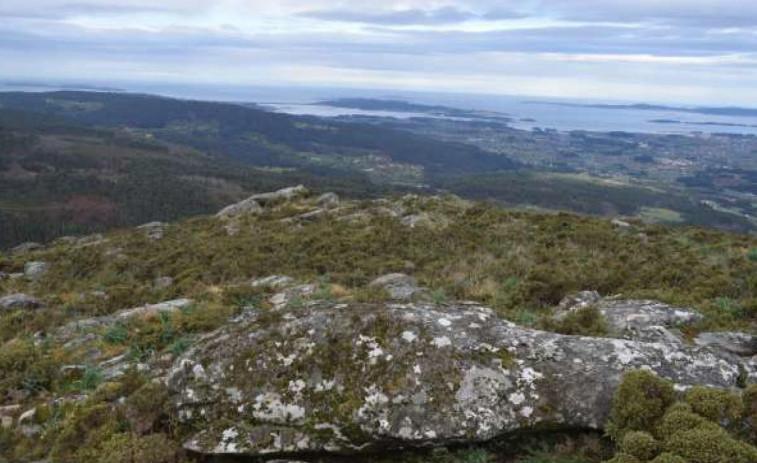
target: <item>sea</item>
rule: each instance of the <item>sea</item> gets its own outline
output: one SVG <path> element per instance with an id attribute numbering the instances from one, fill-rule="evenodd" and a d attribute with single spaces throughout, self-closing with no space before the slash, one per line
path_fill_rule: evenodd
<path id="1" fill-rule="evenodd" d="M 342 98 L 366 98 L 399 100 L 418 104 L 447 106 L 461 109 L 497 112 L 510 118 L 512 127 L 527 130 L 587 131 L 685 134 L 698 133 L 757 134 L 757 117 L 718 116 L 693 113 L 671 109 L 616 109 L 591 107 L 586 105 L 610 104 L 619 105 L 654 102 L 561 99 L 526 96 L 465 94 L 392 90 L 316 87 L 239 86 L 202 84 L 190 85 L 114 82 L 92 84 L 62 83 L 0 82 L 0 91 L 43 91 L 66 90 L 117 91 L 154 94 L 178 98 L 246 103 L 253 103 L 273 112 L 324 117 L 355 115 L 399 118 L 430 117 L 421 112 L 377 111 L 334 107 L 317 103 Z M 664 123 L 659 121 L 676 121 Z"/>

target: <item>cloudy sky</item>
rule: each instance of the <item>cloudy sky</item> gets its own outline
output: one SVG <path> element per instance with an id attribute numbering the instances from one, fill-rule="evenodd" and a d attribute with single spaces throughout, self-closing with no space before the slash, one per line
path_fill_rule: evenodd
<path id="1" fill-rule="evenodd" d="M 757 105 L 757 1 L 749 0 L 263 0 L 0 0 L 0 78 L 91 82 L 124 81 L 174 83 L 254 85 L 295 85 L 441 91 L 671 102 Z"/>

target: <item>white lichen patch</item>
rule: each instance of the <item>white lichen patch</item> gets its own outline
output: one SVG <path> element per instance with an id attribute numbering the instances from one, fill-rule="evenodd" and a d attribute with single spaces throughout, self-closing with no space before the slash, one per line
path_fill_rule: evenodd
<path id="1" fill-rule="evenodd" d="M 451 346 L 452 344 L 451 340 L 446 336 L 441 336 L 443 337 L 438 337 L 433 339 L 433 342 L 432 342 L 435 347 L 440 348 Z"/>
<path id="2" fill-rule="evenodd" d="M 265 393 L 255 397 L 255 401 L 252 406 L 253 410 L 253 417 L 259 420 L 277 424 L 300 423 L 303 419 L 305 415 L 305 408 L 296 404 L 289 404 L 281 402 L 281 396 L 275 393 Z"/>
<path id="3" fill-rule="evenodd" d="M 401 336 L 406 342 L 411 343 L 417 340 L 419 338 L 418 337 L 414 332 L 410 331 L 404 331 Z"/>
<path id="4" fill-rule="evenodd" d="M 214 452 L 222 454 L 235 453 L 239 452 L 238 446 L 236 440 L 239 435 L 238 431 L 233 427 L 227 429 L 222 432 L 221 440 L 215 448 Z"/>

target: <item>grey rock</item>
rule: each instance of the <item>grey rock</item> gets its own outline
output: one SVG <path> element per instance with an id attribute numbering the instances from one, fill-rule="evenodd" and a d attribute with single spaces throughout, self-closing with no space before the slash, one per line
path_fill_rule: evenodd
<path id="1" fill-rule="evenodd" d="M 723 350 L 739 356 L 752 356 L 757 355 L 757 336 L 745 333 L 737 332 L 705 332 L 696 337 L 694 343 L 700 346 L 709 346 Z"/>
<path id="2" fill-rule="evenodd" d="M 275 310 L 280 310 L 284 308 L 298 300 L 300 300 L 314 293 L 316 288 L 315 285 L 308 284 L 306 285 L 302 285 L 289 288 L 272 296 L 268 301 L 273 305 Z"/>
<path id="3" fill-rule="evenodd" d="M 266 207 L 306 196 L 309 194 L 309 189 L 302 185 L 285 188 L 274 192 L 258 194 L 254 195 L 249 198 L 256 201 L 261 205 Z"/>
<path id="4" fill-rule="evenodd" d="M 34 242 L 27 242 L 14 247 L 10 251 L 10 253 L 15 255 L 27 253 L 38 249 L 43 248 L 41 244 Z"/>
<path id="5" fill-rule="evenodd" d="M 417 286 L 413 277 L 402 273 L 392 273 L 380 277 L 372 281 L 369 285 L 369 287 L 376 287 L 383 288 L 387 290 L 391 299 L 396 300 L 411 300 L 414 294 L 425 291 L 425 290 Z"/>
<path id="6" fill-rule="evenodd" d="M 658 301 L 642 300 L 627 300 L 611 298 L 601 298 L 596 291 L 583 291 L 573 295 L 569 296 L 561 301 L 554 316 L 557 320 L 564 319 L 568 314 L 589 306 L 596 307 L 605 319 L 613 336 L 618 338 L 649 342 L 682 343 L 681 336 L 677 328 L 703 319 L 702 315 L 690 309 L 672 306 Z"/>
<path id="7" fill-rule="evenodd" d="M 36 408 L 32 408 L 21 414 L 18 419 L 18 426 L 20 431 L 24 436 L 28 437 L 32 437 L 37 435 L 41 433 L 42 429 L 40 425 L 36 421 Z"/>
<path id="8" fill-rule="evenodd" d="M 24 274 L 28 280 L 36 281 L 40 279 L 48 272 L 50 268 L 50 264 L 46 262 L 35 261 L 25 263 L 24 268 Z"/>
<path id="9" fill-rule="evenodd" d="M 185 299 L 177 299 L 155 304 L 149 304 L 142 306 L 118 312 L 113 317 L 117 319 L 124 319 L 136 316 L 141 316 L 163 312 L 176 312 L 191 305 L 192 301 Z"/>
<path id="10" fill-rule="evenodd" d="M 363 452 L 480 442 L 521 430 L 553 425 L 576 429 L 604 429 L 614 394 L 624 372 L 644 368 L 673 381 L 679 389 L 694 385 L 732 388 L 746 375 L 748 383 L 757 380 L 757 367 L 742 359 L 704 347 L 561 335 L 523 328 L 497 318 L 490 308 L 469 304 L 339 304 L 324 302 L 291 310 L 276 319 L 252 317 L 235 322 L 206 337 L 175 362 L 166 379 L 177 419 L 191 434 L 184 447 L 202 454 L 234 454 L 251 456 L 284 454 L 293 457 L 306 452 Z"/>
<path id="11" fill-rule="evenodd" d="M 263 209 L 259 203 L 255 199 L 249 198 L 226 207 L 216 214 L 217 217 L 223 219 L 229 219 L 245 215 L 257 214 L 263 211 Z"/>
<path id="12" fill-rule="evenodd" d="M 19 413 L 22 407 L 18 404 L 9 405 L 0 407 L 0 428 L 4 429 L 8 429 L 12 427 L 16 417 Z"/>
<path id="13" fill-rule="evenodd" d="M 332 192 L 328 192 L 319 196 L 316 201 L 317 204 L 322 207 L 331 208 L 336 206 L 340 203 L 340 199 L 338 195 Z"/>
<path id="14" fill-rule="evenodd" d="M 288 286 L 292 284 L 294 280 L 290 277 L 281 275 L 272 275 L 267 277 L 254 280 L 249 284 L 254 288 L 260 288 L 262 287 L 276 289 L 282 288 Z"/>
<path id="15" fill-rule="evenodd" d="M 672 306 L 661 302 L 648 300 L 618 300 L 606 299 L 597 303 L 597 307 L 606 319 L 611 330 L 617 336 L 622 338 L 650 342 L 670 342 L 674 339 L 679 340 L 680 336 L 675 329 L 679 327 L 699 321 L 703 319 L 703 315 L 690 309 Z"/>
<path id="16" fill-rule="evenodd" d="M 558 306 L 558 318 L 564 316 L 565 312 L 569 312 L 590 306 L 598 302 L 602 298 L 597 291 L 580 291 L 580 292 L 567 296 L 561 300 Z"/>
<path id="17" fill-rule="evenodd" d="M 234 204 L 228 206 L 219 212 L 216 216 L 223 219 L 229 219 L 245 215 L 262 213 L 264 207 L 268 207 L 280 203 L 306 196 L 310 192 L 304 186 L 300 185 L 299 186 L 282 189 L 275 192 L 265 193 L 253 195 L 246 199 Z"/>
<path id="18" fill-rule="evenodd" d="M 1 297 L 0 300 L 0 308 L 12 310 L 19 309 L 35 309 L 43 307 L 43 304 L 41 300 L 31 296 L 21 293 L 17 293 Z"/>
<path id="19" fill-rule="evenodd" d="M 136 228 L 144 231 L 148 239 L 155 241 L 162 239 L 164 235 L 166 229 L 169 225 L 163 222 L 152 222 L 141 225 Z"/>
<path id="20" fill-rule="evenodd" d="M 623 228 L 628 228 L 633 226 L 628 222 L 618 219 L 614 219 L 610 222 L 615 226 Z"/>

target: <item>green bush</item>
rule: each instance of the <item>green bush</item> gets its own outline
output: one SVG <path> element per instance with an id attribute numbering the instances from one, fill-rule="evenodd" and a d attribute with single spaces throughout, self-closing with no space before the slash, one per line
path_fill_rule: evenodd
<path id="1" fill-rule="evenodd" d="M 671 436 L 665 444 L 665 449 L 672 454 L 680 456 L 689 463 L 757 463 L 757 449 L 733 438 L 725 430 L 709 427 L 677 432 Z"/>
<path id="2" fill-rule="evenodd" d="M 661 439 L 666 440 L 676 433 L 700 428 L 711 424 L 703 417 L 692 412 L 673 410 L 666 413 L 657 428 L 657 434 Z"/>
<path id="3" fill-rule="evenodd" d="M 100 442 L 96 445 L 80 449 L 76 454 L 77 463 L 178 463 L 183 460 L 183 455 L 179 445 L 162 434 L 154 434 L 143 437 L 133 433 L 117 433 L 108 436 L 106 440 Z"/>
<path id="4" fill-rule="evenodd" d="M 744 408 L 742 398 L 736 393 L 728 390 L 711 388 L 697 386 L 686 391 L 685 396 L 685 401 L 692 409 L 696 413 L 713 422 L 723 425 L 731 424 L 740 419 Z"/>
<path id="5" fill-rule="evenodd" d="M 666 409 L 675 402 L 675 392 L 671 382 L 660 378 L 653 373 L 645 370 L 637 370 L 625 374 L 623 379 L 614 396 L 613 406 L 607 426 L 607 432 L 615 441 L 620 442 L 625 434 L 630 431 L 643 431 L 651 433 L 664 414 Z"/>
<path id="6" fill-rule="evenodd" d="M 655 440 L 653 436 L 646 432 L 636 431 L 631 431 L 626 433 L 620 443 L 619 448 L 621 452 L 632 456 L 642 461 L 648 461 L 652 459 L 660 453 L 661 447 L 660 443 Z"/>

